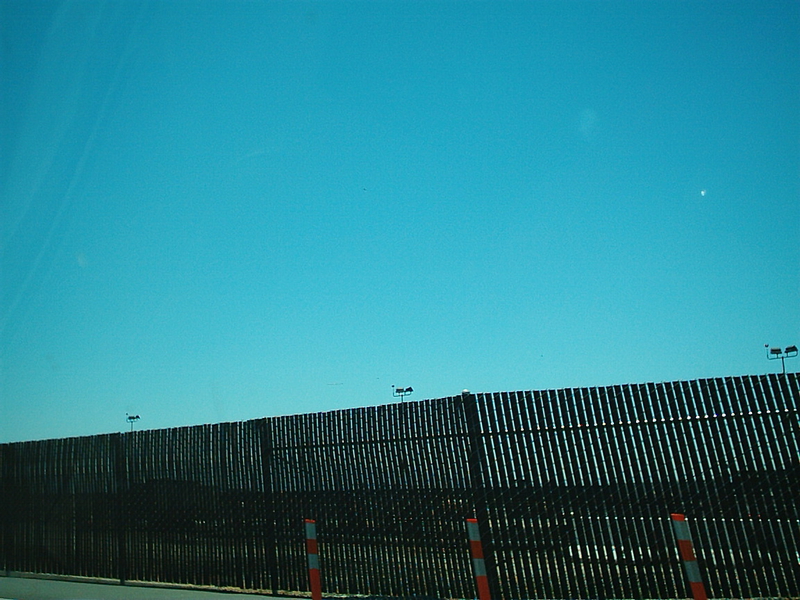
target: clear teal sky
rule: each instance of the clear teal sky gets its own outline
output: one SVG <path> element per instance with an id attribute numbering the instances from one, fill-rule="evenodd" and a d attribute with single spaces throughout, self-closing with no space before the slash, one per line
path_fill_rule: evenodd
<path id="1" fill-rule="evenodd" d="M 393 402 L 391 385 L 415 388 L 410 400 L 474 392 L 587 386 L 762 373 L 780 370 L 780 361 L 768 363 L 763 346 L 800 344 L 800 2 L 782 1 L 345 2 L 1 1 L 0 144 L 2 261 L 0 442 L 126 430 L 125 413 L 141 414 L 140 428 L 160 428 Z"/>

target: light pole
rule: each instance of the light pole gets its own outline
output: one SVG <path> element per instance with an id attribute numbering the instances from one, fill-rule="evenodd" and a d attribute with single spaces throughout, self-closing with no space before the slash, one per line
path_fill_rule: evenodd
<path id="1" fill-rule="evenodd" d="M 789 346 L 782 350 L 778 347 L 774 347 L 770 348 L 768 344 L 765 344 L 765 349 L 767 349 L 767 358 L 770 360 L 775 360 L 780 359 L 782 363 L 782 371 L 785 376 L 786 372 L 785 367 L 785 359 L 795 357 L 798 355 L 798 347 L 794 345 Z"/>
<path id="2" fill-rule="evenodd" d="M 132 432 L 133 432 L 134 422 L 139 420 L 141 416 L 137 415 L 131 415 L 127 413 L 126 414 L 126 421 L 130 423 L 131 431 Z"/>

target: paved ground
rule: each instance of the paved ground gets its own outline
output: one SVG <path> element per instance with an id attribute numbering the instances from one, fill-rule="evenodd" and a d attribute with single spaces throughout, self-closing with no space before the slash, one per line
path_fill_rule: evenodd
<path id="1" fill-rule="evenodd" d="M 8 577 L 0 576 L 0 600 L 265 600 L 271 597 L 244 593 L 153 587 L 143 587 L 131 585 L 122 586 L 111 583 L 88 583 L 46 579 L 36 579 L 24 577 Z"/>

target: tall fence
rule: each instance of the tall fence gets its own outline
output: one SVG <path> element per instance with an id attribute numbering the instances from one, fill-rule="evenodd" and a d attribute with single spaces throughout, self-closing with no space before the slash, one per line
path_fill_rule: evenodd
<path id="1" fill-rule="evenodd" d="M 689 595 L 670 526 L 670 513 L 685 513 L 691 525 L 698 562 L 710 597 L 800 596 L 800 438 L 798 374 L 787 374 L 592 388 L 480 394 L 244 422 L 0 445 L 0 567 L 9 572 L 29 572 L 252 589 L 274 594 L 309 590 L 304 521 L 315 519 L 323 594 L 475 598 L 465 520 L 477 518 L 489 584 L 493 598 L 683 598 Z"/>

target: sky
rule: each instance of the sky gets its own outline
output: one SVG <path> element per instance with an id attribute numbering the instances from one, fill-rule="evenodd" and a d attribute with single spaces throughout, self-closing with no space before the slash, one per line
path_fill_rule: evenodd
<path id="1" fill-rule="evenodd" d="M 800 3 L 794 0 L 481 2 L 405 1 L 80 1 L 2 0 L 0 15 L 0 443 L 126 431 L 126 414 L 142 416 L 136 429 L 154 429 L 393 403 L 393 385 L 415 389 L 408 401 L 474 392 L 552 389 L 780 372 L 781 362 L 768 361 L 764 347 L 800 344 Z"/>

